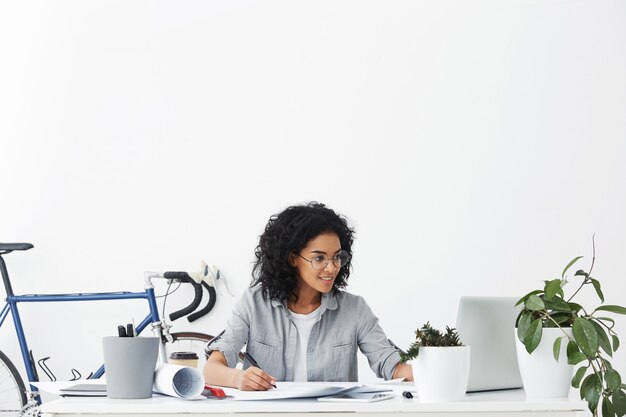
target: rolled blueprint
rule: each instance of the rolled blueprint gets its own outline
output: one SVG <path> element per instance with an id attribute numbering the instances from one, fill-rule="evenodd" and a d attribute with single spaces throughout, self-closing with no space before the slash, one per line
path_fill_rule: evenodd
<path id="1" fill-rule="evenodd" d="M 155 370 L 154 379 L 154 384 L 153 388 L 155 392 L 166 395 L 188 399 L 194 399 L 200 397 L 204 387 L 204 380 L 202 374 L 197 369 L 189 367 L 163 363 L 158 363 Z"/>

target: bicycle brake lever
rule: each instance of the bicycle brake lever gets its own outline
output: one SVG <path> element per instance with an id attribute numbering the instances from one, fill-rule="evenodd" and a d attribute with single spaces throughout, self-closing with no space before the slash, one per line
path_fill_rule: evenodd
<path id="1" fill-rule="evenodd" d="M 204 280 L 210 287 L 216 288 L 216 279 L 213 270 L 207 266 L 206 271 L 207 273 Z"/>
<path id="2" fill-rule="evenodd" d="M 188 273 L 188 274 L 195 282 L 199 284 L 204 280 L 208 273 L 209 269 L 207 265 L 204 261 L 201 261 L 201 266 L 200 270 L 197 271 L 192 273 Z"/>
<path id="3" fill-rule="evenodd" d="M 213 266 L 216 272 L 215 271 L 216 280 L 219 281 L 223 282 L 225 287 L 227 291 L 230 295 L 232 297 L 234 297 L 234 295 L 229 288 L 227 280 L 221 276 L 220 270 L 215 266 Z M 221 293 L 220 291 L 220 295 L 222 295 Z"/>

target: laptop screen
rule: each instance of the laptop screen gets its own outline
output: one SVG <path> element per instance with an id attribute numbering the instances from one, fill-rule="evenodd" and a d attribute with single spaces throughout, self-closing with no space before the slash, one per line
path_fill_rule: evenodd
<path id="1" fill-rule="evenodd" d="M 518 298 L 512 297 L 473 297 L 465 296 L 460 299 L 456 325 L 459 336 L 462 343 L 471 347 L 470 354 L 470 372 L 467 392 L 505 389 L 522 388 L 522 383 L 517 360 L 515 341 L 515 321 L 520 309 L 515 307 Z"/>

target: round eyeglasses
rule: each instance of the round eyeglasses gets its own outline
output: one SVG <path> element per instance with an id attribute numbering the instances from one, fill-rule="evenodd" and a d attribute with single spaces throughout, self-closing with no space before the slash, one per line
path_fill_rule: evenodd
<path id="1" fill-rule="evenodd" d="M 342 250 L 334 256 L 328 259 L 325 255 L 319 255 L 315 256 L 312 260 L 306 258 L 299 254 L 294 252 L 298 256 L 311 264 L 312 268 L 316 270 L 321 270 L 327 267 L 328 264 L 332 261 L 335 267 L 340 268 L 346 265 L 349 261 L 350 257 L 347 251 Z"/>

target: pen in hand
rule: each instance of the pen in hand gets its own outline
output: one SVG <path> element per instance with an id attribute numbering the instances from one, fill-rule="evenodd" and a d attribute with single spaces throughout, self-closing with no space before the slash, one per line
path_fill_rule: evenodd
<path id="1" fill-rule="evenodd" d="M 251 365 L 257 368 L 262 369 L 255 360 L 248 352 L 244 352 L 244 356 L 248 361 Z M 277 388 L 278 387 L 274 384 L 271 384 L 273 388 Z"/>

